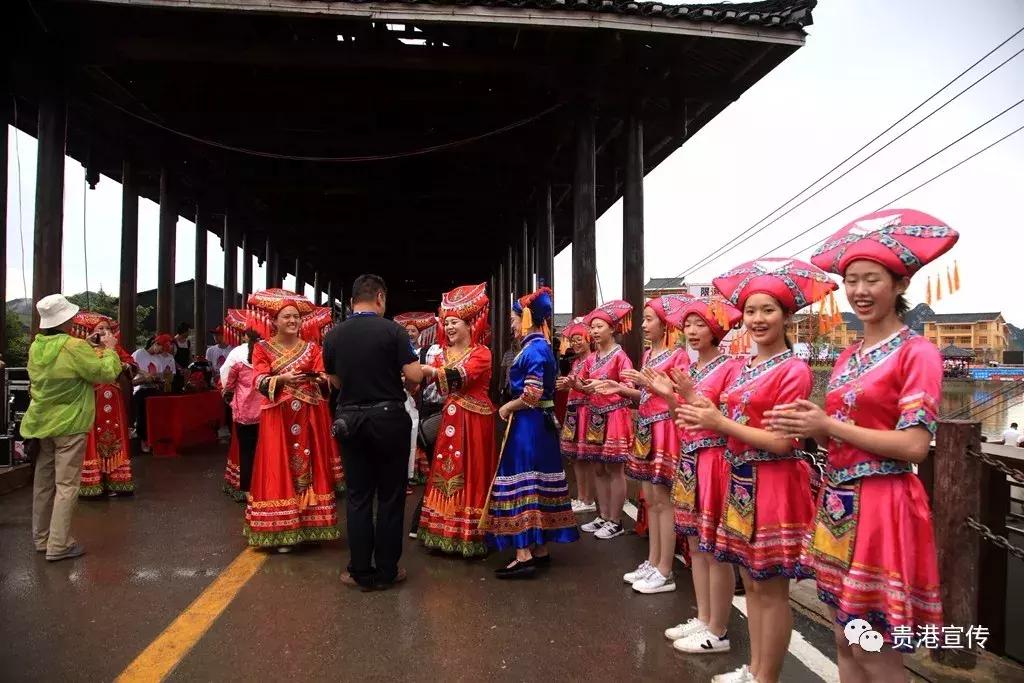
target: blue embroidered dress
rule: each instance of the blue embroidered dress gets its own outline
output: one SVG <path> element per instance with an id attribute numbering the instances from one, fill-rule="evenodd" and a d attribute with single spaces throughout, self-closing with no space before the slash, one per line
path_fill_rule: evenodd
<path id="1" fill-rule="evenodd" d="M 498 549 L 525 548 L 531 545 L 552 542 L 572 542 L 580 539 L 575 517 L 572 512 L 565 473 L 561 462 L 557 426 L 544 413 L 552 413 L 557 367 L 551 347 L 542 334 L 531 334 L 523 339 L 522 348 L 510 369 L 509 384 L 512 395 L 519 398 L 532 407 L 513 413 L 491 494 L 487 515 L 481 525 L 488 533 L 487 540 Z"/>

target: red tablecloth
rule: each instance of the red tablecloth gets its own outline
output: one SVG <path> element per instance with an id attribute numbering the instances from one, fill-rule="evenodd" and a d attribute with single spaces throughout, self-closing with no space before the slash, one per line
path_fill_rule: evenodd
<path id="1" fill-rule="evenodd" d="M 218 391 L 207 391 L 199 393 L 148 397 L 146 402 L 148 439 L 154 455 L 161 456 L 178 455 L 182 447 L 193 446 L 217 442 L 217 430 L 225 423 L 225 411 L 223 399 Z"/>

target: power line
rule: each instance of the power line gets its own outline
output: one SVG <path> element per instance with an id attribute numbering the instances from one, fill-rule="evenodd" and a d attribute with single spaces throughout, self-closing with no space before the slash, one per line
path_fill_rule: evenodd
<path id="1" fill-rule="evenodd" d="M 830 175 L 909 117 L 947 88 L 1011 40 L 1024 31 L 1024 26 L 988 52 L 877 135 L 782 204 L 777 207 L 752 225 L 731 238 L 697 262 L 680 273 L 675 277 L 683 277 L 723 256 L 790 213 L 872 158 L 992 74 L 1021 53 L 1023 48 L 1000 64 L 995 67 L 942 105 L 904 131 L 899 135 L 815 192 L 753 233 L 733 245 L 734 241 L 744 236 L 774 214 L 788 205 Z"/>
<path id="2" fill-rule="evenodd" d="M 943 416 L 943 419 L 957 419 L 973 412 L 995 401 L 1001 400 L 1013 395 L 1017 391 L 1022 388 L 1012 382 L 998 389 L 984 398 L 970 403 Z"/>
<path id="3" fill-rule="evenodd" d="M 1023 98 L 945 146 L 903 171 L 876 188 L 843 207 L 834 213 L 766 252 L 756 258 L 762 258 L 782 248 L 819 227 L 860 202 L 895 182 L 984 127 L 1007 113 L 1024 102 Z M 917 189 L 931 182 L 956 167 L 1018 132 L 1024 127 L 1022 126 L 952 167 L 921 184 Z"/>
<path id="4" fill-rule="evenodd" d="M 1016 134 L 1024 130 L 1024 124 L 991 143 L 973 153 L 959 162 L 935 175 L 908 191 L 884 203 L 874 211 L 878 211 L 898 201 L 938 179 L 967 162 L 971 160 Z M 783 247 L 819 226 L 839 213 L 837 213 L 775 248 L 757 258 L 761 258 Z M 808 250 L 816 249 L 827 241 L 828 235 L 808 248 L 799 250 L 793 253 L 801 253 Z M 860 199 L 863 199 L 890 184 L 887 183 Z M 857 200 L 840 211 L 844 211 L 862 200 Z"/>
<path id="5" fill-rule="evenodd" d="M 17 107 L 17 97 L 12 93 L 14 123 L 14 139 L 17 174 L 18 210 L 19 232 L 20 246 L 21 274 L 23 285 L 23 295 L 27 300 L 29 296 L 27 285 L 25 262 L 25 245 L 23 215 L 23 201 L 21 175 L 22 175 L 20 155 L 19 134 L 19 130 L 16 125 L 18 120 Z"/>

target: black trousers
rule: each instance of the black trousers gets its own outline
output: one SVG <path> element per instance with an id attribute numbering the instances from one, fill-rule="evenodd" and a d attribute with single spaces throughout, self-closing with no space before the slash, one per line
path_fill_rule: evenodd
<path id="1" fill-rule="evenodd" d="M 239 490 L 246 493 L 250 490 L 254 460 L 259 432 L 259 423 L 251 424 L 243 424 L 235 422 L 235 429 L 239 444 Z"/>
<path id="2" fill-rule="evenodd" d="M 391 583 L 396 576 L 404 540 L 404 513 L 411 419 L 403 407 L 399 405 L 365 411 L 355 430 L 346 437 L 338 437 L 344 462 L 346 481 L 347 530 L 350 550 L 349 574 L 361 585 L 369 586 L 375 583 Z M 374 498 L 378 503 L 374 521 Z"/>
<path id="3" fill-rule="evenodd" d="M 136 428 L 138 437 L 141 442 L 148 442 L 147 416 L 145 402 L 148 397 L 162 395 L 163 391 L 159 388 L 147 387 L 143 387 L 133 394 L 133 403 L 136 420 Z"/>

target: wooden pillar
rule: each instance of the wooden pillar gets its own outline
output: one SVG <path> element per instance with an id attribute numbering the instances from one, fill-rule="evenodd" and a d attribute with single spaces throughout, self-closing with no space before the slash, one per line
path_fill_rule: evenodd
<path id="1" fill-rule="evenodd" d="M 277 283 L 276 268 L 276 256 L 274 252 L 269 238 L 266 239 L 265 246 L 265 287 L 268 289 L 278 287 Z"/>
<path id="2" fill-rule="evenodd" d="M 243 306 L 248 303 L 249 296 L 253 291 L 253 244 L 251 239 L 247 235 L 243 234 L 242 239 L 242 252 L 243 256 L 242 265 L 242 294 L 241 301 Z"/>
<path id="3" fill-rule="evenodd" d="M 137 298 L 138 248 L 138 205 L 137 182 L 134 165 L 127 159 L 122 162 L 122 198 L 121 245 L 119 295 L 119 322 L 122 338 L 122 344 L 129 349 L 133 349 L 137 341 L 135 337 L 137 325 L 136 312 Z"/>
<path id="4" fill-rule="evenodd" d="M 990 628 L 990 636 L 986 649 L 998 653 L 1002 651 L 1005 641 L 1006 553 L 993 546 L 965 523 L 968 516 L 990 527 L 995 533 L 1006 536 L 1005 514 L 1009 492 L 1005 476 L 967 453 L 980 451 L 980 423 L 961 420 L 940 421 L 936 437 L 934 472 L 933 520 L 941 586 L 944 623 L 959 625 L 982 625 Z M 935 650 L 931 655 L 944 664 L 961 668 L 974 668 L 975 656 L 969 652 L 953 650 Z M 992 497 L 994 491 L 998 499 Z"/>
<path id="5" fill-rule="evenodd" d="M 504 254 L 498 260 L 494 287 L 492 289 L 492 307 L 494 311 L 494 321 L 492 341 L 492 393 L 496 400 L 500 395 L 504 379 L 502 375 L 502 362 L 504 353 L 507 347 L 506 338 L 509 327 L 509 315 L 507 298 L 504 294 L 508 289 L 509 274 Z"/>
<path id="6" fill-rule="evenodd" d="M 320 306 L 322 301 L 321 277 L 319 271 L 314 271 L 313 276 L 314 298 L 314 305 Z"/>
<path id="7" fill-rule="evenodd" d="M 528 222 L 524 219 L 521 223 L 521 232 L 519 236 L 517 247 L 518 275 L 515 288 L 514 297 L 522 296 L 531 292 L 532 276 L 532 271 L 530 265 L 530 248 Z"/>
<path id="8" fill-rule="evenodd" d="M 302 260 L 301 258 L 297 258 L 294 265 L 296 282 L 295 287 L 295 291 L 300 294 L 304 294 L 305 288 L 308 281 L 308 272 L 306 264 Z"/>
<path id="9" fill-rule="evenodd" d="M 631 116 L 627 122 L 624 166 L 625 170 L 625 183 L 623 201 L 623 255 L 622 288 L 623 299 L 633 306 L 632 316 L 633 320 L 632 331 L 623 337 L 622 346 L 636 366 L 640 363 L 642 348 L 642 328 L 644 299 L 644 211 L 643 188 L 644 167 L 643 124 L 639 117 Z"/>
<path id="10" fill-rule="evenodd" d="M 3 226 L 3 235 L 0 235 L 0 354 L 7 350 L 6 326 L 6 302 L 8 298 L 6 289 L 7 273 L 7 215 L 8 153 L 8 104 L 0 104 L 0 110 L 3 114 L 0 118 L 0 226 Z M 0 425 L 6 426 L 6 419 L 0 417 Z"/>
<path id="11" fill-rule="evenodd" d="M 156 305 L 157 333 L 171 333 L 175 332 L 174 309 L 175 259 L 177 217 L 178 217 L 175 189 L 169 171 L 162 167 L 160 176 L 159 203 L 158 268 L 157 299 Z"/>
<path id="12" fill-rule="evenodd" d="M 231 217 L 225 213 L 223 225 L 222 239 L 224 255 L 224 284 L 222 305 L 225 315 L 228 308 L 238 308 L 237 287 L 237 253 L 235 231 L 231 225 Z"/>
<path id="13" fill-rule="evenodd" d="M 45 296 L 61 292 L 62 262 L 64 164 L 66 140 L 67 108 L 63 84 L 58 78 L 41 88 L 38 107 L 37 152 L 37 165 L 33 253 L 33 302 L 38 301 Z M 39 319 L 37 309 L 32 305 L 32 331 L 38 330 Z"/>
<path id="14" fill-rule="evenodd" d="M 574 217 L 573 236 L 573 311 L 576 316 L 587 314 L 597 306 L 596 237 L 596 168 L 595 123 L 592 111 L 587 109 L 580 113 L 576 128 L 576 148 L 573 193 L 573 213 Z"/>
<path id="15" fill-rule="evenodd" d="M 206 218 L 203 214 L 200 206 L 197 202 L 195 221 L 195 266 L 193 308 L 193 323 L 195 338 L 195 356 L 204 353 L 208 344 L 207 337 L 207 318 L 206 314 L 207 306 L 207 241 Z"/>
<path id="16" fill-rule="evenodd" d="M 335 284 L 335 279 L 327 281 L 326 292 L 327 299 L 326 304 L 330 309 L 333 319 L 335 312 L 336 293 Z"/>
<path id="17" fill-rule="evenodd" d="M 553 288 L 554 266 L 554 226 L 553 221 L 551 188 L 549 183 L 542 188 L 538 205 L 538 212 L 536 224 L 537 244 L 538 251 L 537 266 L 538 283 L 548 286 Z"/>

